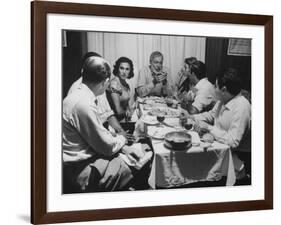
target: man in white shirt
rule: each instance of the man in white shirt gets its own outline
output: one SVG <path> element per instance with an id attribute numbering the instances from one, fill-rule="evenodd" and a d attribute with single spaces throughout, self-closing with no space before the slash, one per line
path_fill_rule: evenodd
<path id="1" fill-rule="evenodd" d="M 216 100 L 215 99 L 215 90 L 213 85 L 208 79 L 206 76 L 206 68 L 204 63 L 198 60 L 197 60 L 190 65 L 190 73 L 189 75 L 190 83 L 194 85 L 191 89 L 183 99 L 182 106 L 184 108 L 191 114 L 196 114 L 201 112 L 210 110 L 214 105 Z"/>
<path id="2" fill-rule="evenodd" d="M 168 68 L 164 67 L 163 66 L 163 62 L 164 58 L 162 53 L 158 51 L 155 51 L 151 53 L 150 58 L 150 65 L 142 68 L 139 73 L 137 85 L 137 92 L 140 97 L 143 97 L 151 95 L 154 96 L 161 96 L 165 97 L 168 96 L 172 96 L 173 92 L 172 91 L 173 84 L 170 72 Z"/>
<path id="3" fill-rule="evenodd" d="M 126 145 L 126 138 L 121 135 L 113 136 L 103 125 L 103 121 L 100 116 L 97 97 L 103 94 L 107 88 L 110 75 L 110 68 L 108 63 L 103 59 L 99 57 L 89 57 L 85 62 L 83 66 L 82 77 L 82 83 L 71 93 L 63 100 L 63 132 L 62 136 L 63 158 L 63 187 L 64 193 L 82 192 L 122 190 L 126 189 L 133 177 L 131 170 L 118 154 L 121 150 L 126 155 L 132 159 L 136 159 L 140 158 L 142 153 L 137 149 Z"/>
<path id="4" fill-rule="evenodd" d="M 251 106 L 249 102 L 245 97 L 241 95 L 241 81 L 236 70 L 232 68 L 229 68 L 218 73 L 215 86 L 216 96 L 219 101 L 216 104 L 210 111 L 195 115 L 186 115 L 195 121 L 195 128 L 200 134 L 201 131 L 208 132 L 219 142 L 227 144 L 235 151 L 248 151 L 248 156 L 246 156 L 247 160 L 243 159 L 241 160 L 245 161 L 247 172 L 249 172 L 250 159 L 249 155 L 251 150 L 250 145 L 246 148 L 240 148 L 242 140 L 244 140 L 250 134 L 251 124 Z"/>
<path id="5" fill-rule="evenodd" d="M 122 135 L 130 139 L 132 138 L 129 134 L 124 131 L 119 122 L 116 118 L 113 111 L 110 106 L 106 96 L 106 92 L 104 94 L 97 96 L 98 104 L 98 110 L 101 118 L 104 124 L 107 124 L 111 126 L 117 133 Z M 82 82 L 82 77 L 81 77 L 75 81 L 71 86 L 67 94 L 68 95 L 70 94 L 80 86 Z M 93 52 L 87 52 L 84 56 L 82 62 L 83 64 L 87 59 L 88 58 L 94 56 L 98 57 L 102 57 L 97 53 Z"/>

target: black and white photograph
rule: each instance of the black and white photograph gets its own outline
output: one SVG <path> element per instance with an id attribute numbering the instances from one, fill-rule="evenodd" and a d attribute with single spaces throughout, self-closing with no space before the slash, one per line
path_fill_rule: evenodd
<path id="1" fill-rule="evenodd" d="M 248 38 L 195 36 L 181 35 L 153 34 L 70 30 L 62 30 L 61 36 L 62 60 L 62 145 L 62 194 L 126 191 L 154 191 L 185 188 L 209 188 L 252 185 L 251 156 L 251 84 L 252 79 L 251 56 L 252 40 Z"/>
<path id="2" fill-rule="evenodd" d="M 31 62 L 31 222 L 35 224 L 47 223 L 89 221 L 187 215 L 197 220 L 197 214 L 232 212 L 273 209 L 273 163 L 273 112 L 273 16 L 268 14 L 234 13 L 211 10 L 205 11 L 169 7 L 165 8 L 57 2 L 35 1 L 31 5 Z"/>

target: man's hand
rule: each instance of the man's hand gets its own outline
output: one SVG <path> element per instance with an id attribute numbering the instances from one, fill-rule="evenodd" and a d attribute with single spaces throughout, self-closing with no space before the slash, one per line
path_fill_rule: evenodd
<path id="1" fill-rule="evenodd" d="M 126 121 L 131 121 L 132 116 L 134 111 L 132 111 L 134 110 L 130 108 L 126 110 L 126 116 L 125 117 Z"/>
<path id="2" fill-rule="evenodd" d="M 120 135 L 124 136 L 126 138 L 127 133 L 122 129 L 123 130 L 118 131 L 117 134 Z"/>
<path id="3" fill-rule="evenodd" d="M 126 136 L 128 146 L 129 145 L 132 145 L 135 141 L 136 143 L 136 137 L 132 134 L 127 133 Z"/>
<path id="4" fill-rule="evenodd" d="M 122 129 L 119 133 L 118 131 L 118 134 L 124 136 L 126 139 L 126 144 L 127 144 L 131 145 L 134 141 L 135 142 L 136 139 L 134 135 L 133 134 L 129 134 L 127 130 L 127 132 L 123 130 Z"/>
<path id="5" fill-rule="evenodd" d="M 205 122 L 201 121 L 196 121 L 196 123 L 194 125 L 194 129 L 197 133 L 198 131 L 199 136 L 205 135 L 204 134 L 209 132 L 209 124 Z"/>
<path id="6" fill-rule="evenodd" d="M 159 83 L 160 83 L 165 80 L 167 79 L 167 73 L 162 71 L 158 73 L 157 73 L 155 77 L 156 81 Z"/>
<path id="7" fill-rule="evenodd" d="M 182 109 L 183 109 L 187 110 L 190 103 L 185 101 L 181 101 L 180 104 Z"/>
<path id="8" fill-rule="evenodd" d="M 179 118 L 180 123 L 183 127 L 188 123 L 193 123 L 191 124 L 195 123 L 194 120 L 195 120 L 193 116 L 188 113 L 188 111 L 184 110 L 182 110 Z"/>

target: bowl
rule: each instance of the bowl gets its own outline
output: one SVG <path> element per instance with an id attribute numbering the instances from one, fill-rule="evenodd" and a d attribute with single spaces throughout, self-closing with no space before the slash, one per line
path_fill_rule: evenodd
<path id="1" fill-rule="evenodd" d="M 174 132 L 170 132 L 165 135 L 164 140 L 165 140 L 164 145 L 168 148 L 172 150 L 180 151 L 181 150 L 186 150 L 188 149 L 192 146 L 191 135 L 186 132 L 182 131 L 172 131 Z"/>

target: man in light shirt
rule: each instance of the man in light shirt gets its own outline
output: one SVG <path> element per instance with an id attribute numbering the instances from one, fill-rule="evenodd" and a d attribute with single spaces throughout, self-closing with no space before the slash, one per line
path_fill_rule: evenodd
<path id="1" fill-rule="evenodd" d="M 103 125 L 103 121 L 100 116 L 97 96 L 103 95 L 107 87 L 110 75 L 110 68 L 108 63 L 100 57 L 89 57 L 85 62 L 83 66 L 82 77 L 82 83 L 71 93 L 63 100 L 63 132 L 62 136 L 63 158 L 63 193 L 83 192 L 123 190 L 127 188 L 133 178 L 132 172 L 125 162 L 120 158 L 119 152 L 123 153 L 132 159 L 141 157 L 141 152 L 134 148 L 126 145 L 126 137 L 119 135 L 113 136 Z"/>
<path id="2" fill-rule="evenodd" d="M 241 81 L 236 70 L 232 68 L 229 68 L 217 74 L 215 89 L 217 98 L 219 100 L 215 105 L 212 110 L 200 114 L 192 115 L 185 115 L 195 121 L 194 129 L 201 133 L 201 131 L 208 132 L 213 135 L 216 141 L 229 145 L 234 153 L 243 151 L 248 153 L 238 155 L 245 163 L 247 172 L 250 172 L 250 153 L 251 149 L 250 146 L 242 148 L 242 142 L 250 135 L 251 125 L 251 105 L 245 97 L 241 95 Z"/>
<path id="3" fill-rule="evenodd" d="M 190 114 L 196 114 L 205 111 L 207 111 L 213 107 L 215 103 L 215 90 L 213 85 L 208 79 L 206 76 L 206 68 L 204 63 L 198 60 L 196 60 L 190 64 L 189 69 L 190 70 L 189 77 L 190 83 L 194 85 L 195 86 L 191 87 L 189 92 L 183 98 L 182 103 L 182 107 L 186 109 Z"/>
<path id="4" fill-rule="evenodd" d="M 150 65 L 142 68 L 139 73 L 137 85 L 137 92 L 140 97 L 151 96 L 160 96 L 164 97 L 168 96 L 172 96 L 173 92 L 172 93 L 173 84 L 171 76 L 169 69 L 163 66 L 163 62 L 164 58 L 162 53 L 158 51 L 155 51 L 151 53 L 150 58 Z"/>
<path id="5" fill-rule="evenodd" d="M 104 124 L 109 125 L 119 134 L 123 135 L 123 136 L 128 138 L 132 138 L 129 134 L 125 132 L 116 118 L 113 111 L 110 106 L 106 96 L 106 92 L 104 94 L 97 96 L 98 104 L 98 110 L 101 118 Z M 82 77 L 81 77 L 73 83 L 70 88 L 67 95 L 69 95 L 70 94 L 80 86 L 82 82 Z M 97 53 L 93 52 L 87 52 L 84 56 L 82 62 L 83 64 L 87 59 L 88 58 L 94 56 L 98 57 L 102 57 Z"/>

